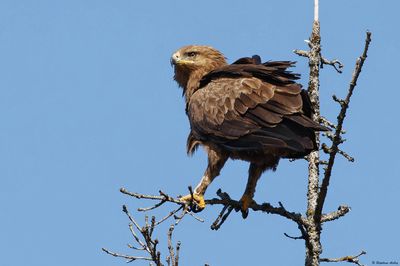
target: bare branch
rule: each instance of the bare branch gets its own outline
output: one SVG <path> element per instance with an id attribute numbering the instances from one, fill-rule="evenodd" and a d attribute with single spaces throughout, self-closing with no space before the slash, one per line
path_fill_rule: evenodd
<path id="1" fill-rule="evenodd" d="M 163 200 L 153 206 L 145 208 L 140 208 L 136 209 L 139 211 L 143 211 L 144 212 L 152 210 L 157 208 L 164 204 L 167 201 Z"/>
<path id="2" fill-rule="evenodd" d="M 319 64 L 321 55 L 320 54 L 320 29 L 319 22 L 316 20 L 313 25 L 312 36 L 311 34 L 310 40 L 311 48 L 309 54 L 310 76 L 308 87 L 308 91 L 312 105 L 315 111 L 312 117 L 314 121 L 319 121 L 320 117 L 319 86 Z M 319 154 L 317 150 L 309 154 L 309 172 L 308 195 L 308 204 L 307 211 L 314 209 L 313 207 L 316 203 L 318 191 L 319 163 Z M 316 139 L 317 144 L 319 144 L 319 134 L 317 134 Z"/>
<path id="3" fill-rule="evenodd" d="M 300 240 L 305 238 L 302 236 L 295 237 L 291 236 L 286 233 L 284 233 L 285 236 L 291 239 L 296 240 Z"/>
<path id="4" fill-rule="evenodd" d="M 319 264 L 319 257 L 322 251 L 320 240 L 320 230 L 319 217 L 315 215 L 315 209 L 317 204 L 319 184 L 319 166 L 320 156 L 319 151 L 314 151 L 309 154 L 308 159 L 309 164 L 308 169 L 307 208 L 307 222 L 306 229 L 308 236 L 306 240 L 306 257 L 305 266 L 315 266 Z M 317 18 L 313 23 L 312 31 L 309 44 L 310 48 L 309 55 L 309 66 L 310 70 L 308 88 L 308 92 L 314 112 L 312 115 L 312 119 L 318 123 L 320 120 L 320 111 L 319 88 L 320 84 L 319 80 L 319 76 L 321 57 L 321 47 L 320 24 Z M 319 133 L 316 133 L 316 143 L 319 147 L 320 138 Z M 318 14 L 318 0 L 315 0 L 315 13 Z"/>
<path id="5" fill-rule="evenodd" d="M 197 217 L 193 212 L 189 212 L 186 214 L 188 214 L 194 218 L 196 220 L 202 223 L 205 221 L 201 218 L 199 217 Z"/>
<path id="6" fill-rule="evenodd" d="M 176 245 L 176 249 L 175 264 L 176 262 L 175 266 L 178 266 L 179 262 L 179 256 L 181 243 L 179 240 Z"/>
<path id="7" fill-rule="evenodd" d="M 110 251 L 105 248 L 102 248 L 102 250 L 106 253 L 115 257 L 117 257 L 124 258 L 128 260 L 127 262 L 131 262 L 135 260 L 141 260 L 152 261 L 152 258 L 146 257 L 133 256 L 121 254 L 113 252 Z"/>
<path id="8" fill-rule="evenodd" d="M 327 214 L 323 214 L 321 218 L 321 223 L 335 220 L 340 218 L 341 217 L 345 216 L 349 211 L 350 213 L 351 208 L 347 206 L 343 205 L 341 206 L 339 206 L 338 210 Z"/>
<path id="9" fill-rule="evenodd" d="M 147 248 L 145 244 L 141 241 L 135 232 L 133 228 L 132 224 L 129 224 L 129 228 L 131 233 L 135 240 L 142 248 L 140 249 L 145 250 L 146 250 L 150 252 Z"/>
<path id="10" fill-rule="evenodd" d="M 338 149 L 338 151 L 336 151 L 350 162 L 354 162 L 355 161 L 354 157 L 351 156 L 347 153 L 342 150 Z"/>
<path id="11" fill-rule="evenodd" d="M 174 228 L 174 227 L 175 226 L 171 225 L 168 231 L 168 246 L 169 254 L 170 254 L 169 256 L 171 260 L 172 265 L 175 266 L 176 264 L 175 258 L 174 249 L 172 245 L 172 235 Z"/>
<path id="12" fill-rule="evenodd" d="M 138 199 L 146 199 L 159 200 L 163 201 L 163 200 L 176 203 L 183 204 L 183 203 L 178 200 L 180 199 L 175 199 L 160 191 L 159 192 L 161 196 L 148 195 L 137 193 L 127 191 L 125 188 L 121 188 L 120 191 L 121 193 L 126 194 L 130 196 L 134 197 Z"/>
<path id="13" fill-rule="evenodd" d="M 171 211 L 168 215 L 161 219 L 160 221 L 156 222 L 155 226 L 156 226 L 167 220 L 169 218 L 174 215 L 180 210 L 184 208 L 184 206 L 181 206 L 175 210 Z"/>
<path id="14" fill-rule="evenodd" d="M 328 258 L 321 258 L 320 261 L 323 262 L 346 262 L 353 263 L 359 266 L 365 266 L 359 262 L 359 257 L 366 254 L 365 250 L 364 252 L 363 250 L 360 254 L 353 256 L 346 256 L 339 258 L 332 258 L 334 259 Z"/>
<path id="15" fill-rule="evenodd" d="M 222 225 L 228 217 L 234 208 L 230 206 L 224 206 L 216 220 L 215 220 L 211 226 L 211 229 L 214 230 L 218 230 Z M 227 209 L 227 213 L 226 211 Z"/>
<path id="16" fill-rule="evenodd" d="M 155 225 L 156 221 L 155 216 L 152 216 L 150 228 L 149 234 L 151 237 L 154 231 L 155 227 Z"/>
<path id="17" fill-rule="evenodd" d="M 346 103 L 345 102 L 344 100 L 339 98 L 335 95 L 332 96 L 332 97 L 334 101 L 338 103 L 342 106 Z"/>
<path id="18" fill-rule="evenodd" d="M 326 196 L 335 159 L 336 155 L 339 151 L 338 147 L 343 141 L 341 137 L 341 132 L 343 125 L 344 120 L 346 116 L 346 112 L 349 106 L 350 100 L 357 82 L 359 75 L 361 72 L 363 64 L 367 57 L 368 50 L 371 40 L 371 33 L 367 31 L 366 36 L 364 50 L 361 56 L 357 60 L 348 91 L 347 95 L 345 99 L 340 101 L 341 105 L 341 109 L 339 114 L 337 118 L 337 127 L 334 136 L 332 145 L 330 148 L 330 154 L 327 167 L 326 167 L 322 183 L 318 197 L 317 206 L 315 214 L 319 217 L 321 215 Z"/>
<path id="19" fill-rule="evenodd" d="M 336 129 L 336 125 L 328 120 L 328 119 L 322 116 L 320 116 L 320 120 L 319 122 L 325 126 L 332 129 Z M 346 134 L 346 132 L 343 128 L 341 131 L 341 134 Z"/>
<path id="20" fill-rule="evenodd" d="M 320 115 L 320 119 L 319 122 L 325 126 L 328 127 L 332 129 L 336 129 L 336 125 L 335 125 L 327 119 L 325 117 L 321 116 Z"/>
<path id="21" fill-rule="evenodd" d="M 138 248 L 128 244 L 128 247 L 140 251 L 146 251 L 151 257 L 133 256 L 115 253 L 103 248 L 103 251 L 113 256 L 128 259 L 128 262 L 131 262 L 135 260 L 145 260 L 154 262 L 158 266 L 164 266 L 161 262 L 161 253 L 157 250 L 158 240 L 152 238 L 152 235 L 156 226 L 160 224 L 162 221 L 157 223 L 154 215 L 149 222 L 148 216 L 145 216 L 145 226 L 141 227 L 135 220 L 130 213 L 125 205 L 123 205 L 123 211 L 128 217 L 130 221 L 129 228 L 134 240 L 141 246 Z M 176 256 L 174 253 L 174 249 L 172 245 L 172 234 L 174 229 L 174 225 L 171 225 L 167 235 L 168 237 L 168 243 L 169 255 L 166 260 L 169 265 L 174 266 L 178 266 L 180 242 L 177 243 L 176 248 Z M 158 196 L 151 196 L 147 195 L 144 198 L 142 194 L 128 192 L 124 190 L 125 194 L 131 195 L 136 198 L 157 199 L 162 201 L 166 200 L 166 201 L 170 200 L 176 203 L 176 200 L 161 192 L 162 196 L 161 198 Z M 167 217 L 171 217 L 176 212 L 183 209 L 182 213 L 177 219 L 181 220 L 188 211 L 184 209 L 181 203 L 177 210 L 171 212 Z M 139 238 L 138 234 L 136 234 L 135 229 L 140 232 L 141 236 L 144 241 Z"/>
<path id="22" fill-rule="evenodd" d="M 320 66 L 322 69 L 324 65 L 329 65 L 333 67 L 338 73 L 342 73 L 342 70 L 344 66 L 340 61 L 336 59 L 332 60 L 329 60 L 321 56 L 320 61 Z M 300 56 L 310 58 L 311 54 L 309 51 L 301 50 L 295 49 L 297 50 L 293 50 L 293 54 L 294 53 Z"/>
<path id="23" fill-rule="evenodd" d="M 321 67 L 322 69 L 324 65 L 329 65 L 333 67 L 338 73 L 342 73 L 342 70 L 344 66 L 340 61 L 336 59 L 332 60 L 328 60 L 323 57 L 321 57 Z"/>
<path id="24" fill-rule="evenodd" d="M 303 226 L 304 225 L 298 224 L 298 227 L 301 233 L 302 234 L 298 237 L 295 237 L 291 236 L 286 233 L 284 233 L 285 236 L 289 238 L 294 240 L 298 240 L 302 239 L 307 241 L 308 239 L 308 235 L 306 231 Z"/>
<path id="25" fill-rule="evenodd" d="M 123 205 L 123 212 L 127 215 L 129 219 L 136 228 L 137 230 L 141 231 L 141 227 L 139 225 L 133 218 L 129 212 L 126 206 L 127 205 Z"/>
<path id="26" fill-rule="evenodd" d="M 347 153 L 343 151 L 338 148 L 337 153 L 341 155 L 345 158 L 350 162 L 354 162 L 355 161 L 354 157 L 351 156 Z M 324 143 L 321 145 L 321 149 L 327 154 L 330 154 L 334 151 Z"/>
<path id="27" fill-rule="evenodd" d="M 130 245 L 132 244 L 127 244 L 128 247 L 132 249 L 140 251 L 144 251 L 146 249 L 144 248 L 140 248 Z"/>
<path id="28" fill-rule="evenodd" d="M 269 203 L 265 203 L 259 204 L 255 201 L 248 207 L 254 211 L 260 211 L 268 213 L 280 215 L 297 223 L 304 224 L 306 223 L 305 218 L 299 213 L 291 212 L 286 210 L 283 206 L 275 207 Z M 216 198 L 205 200 L 206 204 L 211 205 L 221 205 L 229 207 L 236 210 L 240 210 L 241 204 L 239 201 L 231 199 L 227 193 L 220 190 L 218 190 L 217 193 L 220 197 L 220 199 Z M 124 189 L 124 194 L 132 196 L 136 198 L 142 198 L 154 200 L 164 200 L 168 202 L 174 203 L 182 206 L 183 203 L 176 199 L 169 196 L 163 197 L 152 195 L 144 195 L 137 193 L 130 192 Z M 183 213 L 175 218 L 179 221 L 186 214 L 183 212 Z M 170 213 L 167 217 L 173 216 Z M 176 213 L 176 211 L 173 212 Z"/>
<path id="29" fill-rule="evenodd" d="M 175 225 L 177 225 L 181 222 L 184 217 L 184 216 L 189 212 L 185 209 L 184 208 L 179 216 L 174 215 L 174 219 L 176 220 L 175 223 Z"/>
<path id="30" fill-rule="evenodd" d="M 299 50 L 295 49 L 297 50 L 293 50 L 293 54 L 294 53 L 300 56 L 309 58 L 310 56 L 310 52 L 308 51 L 303 50 Z"/>

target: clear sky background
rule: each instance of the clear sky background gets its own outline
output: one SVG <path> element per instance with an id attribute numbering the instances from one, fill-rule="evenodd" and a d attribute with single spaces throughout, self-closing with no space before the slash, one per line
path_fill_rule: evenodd
<path id="1" fill-rule="evenodd" d="M 128 0 L 108 1 L 0 0 L 0 266 L 50 266 L 125 265 L 124 261 L 102 253 L 101 246 L 123 253 L 136 254 L 125 246 L 132 242 L 128 229 L 128 221 L 120 208 L 126 203 L 138 221 L 143 222 L 143 215 L 134 212 L 135 208 L 149 206 L 150 202 L 134 200 L 118 192 L 120 187 L 144 193 L 156 193 L 160 189 L 173 195 L 186 194 L 188 184 L 196 185 L 206 166 L 206 155 L 201 150 L 192 158 L 186 157 L 185 144 L 189 127 L 180 90 L 172 79 L 173 71 L 168 60 L 173 51 L 186 44 L 209 44 L 222 51 L 230 62 L 240 57 L 259 54 L 266 60 L 298 60 L 295 71 L 302 74 L 302 84 L 307 84 L 308 70 L 307 61 L 293 54 L 292 49 L 307 49 L 304 40 L 310 36 L 313 14 L 313 0 L 259 1 L 145 1 Z M 331 101 L 331 95 L 345 96 L 356 59 L 363 50 L 366 30 L 372 31 L 373 41 L 345 123 L 347 141 L 342 147 L 357 159 L 353 164 L 338 157 L 324 211 L 333 211 L 341 204 L 348 204 L 353 209 L 345 218 L 323 225 L 324 256 L 335 257 L 368 251 L 362 261 L 369 265 L 375 260 L 400 262 L 398 221 L 400 197 L 399 151 L 399 106 L 398 67 L 400 38 L 398 33 L 400 1 L 345 0 L 327 1 L 321 0 L 320 7 L 323 53 L 326 58 L 339 58 L 346 65 L 342 76 L 326 65 L 321 74 L 322 113 L 333 121 L 338 111 L 338 105 Z M 202 225 L 187 216 L 175 231 L 174 240 L 182 240 L 181 265 L 302 265 L 304 261 L 304 243 L 286 238 L 283 234 L 298 235 L 297 225 L 281 217 L 251 212 L 247 220 L 242 220 L 240 213 L 234 213 L 217 233 L 209 228 L 221 208 L 209 207 L 199 215 L 206 220 Z M 256 194 L 257 202 L 267 201 L 275 205 L 281 200 L 288 210 L 305 212 L 307 170 L 305 162 L 281 162 L 277 171 L 265 173 L 259 183 Z M 246 182 L 247 164 L 231 160 L 206 193 L 209 199 L 219 187 L 237 199 L 241 196 Z M 164 248 L 168 222 L 156 232 Z M 171 206 L 153 212 L 158 217 L 169 212 Z"/>

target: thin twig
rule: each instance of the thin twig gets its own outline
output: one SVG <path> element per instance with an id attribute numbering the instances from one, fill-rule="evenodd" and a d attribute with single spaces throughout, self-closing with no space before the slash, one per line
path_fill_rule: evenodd
<path id="1" fill-rule="evenodd" d="M 202 218 L 196 216 L 193 212 L 189 212 L 186 214 L 188 214 L 194 218 L 196 220 L 202 223 L 204 222 L 204 219 L 200 219 Z"/>
<path id="2" fill-rule="evenodd" d="M 158 203 L 152 206 L 144 208 L 139 208 L 136 210 L 144 212 L 152 210 L 157 208 L 164 204 L 167 201 L 163 200 Z"/>
<path id="3" fill-rule="evenodd" d="M 320 59 L 320 66 L 322 69 L 324 65 L 329 65 L 333 67 L 338 73 L 342 73 L 342 70 L 344 66 L 340 61 L 336 59 L 332 60 L 329 60 L 321 56 Z M 309 51 L 301 50 L 297 50 L 297 49 L 292 51 L 299 56 L 310 58 L 311 54 Z"/>
<path id="4" fill-rule="evenodd" d="M 139 225 L 133 218 L 129 212 L 126 206 L 127 205 L 123 205 L 123 212 L 127 215 L 129 219 L 132 223 L 137 229 L 137 230 L 141 231 L 141 227 Z"/>
<path id="5" fill-rule="evenodd" d="M 188 212 L 186 209 L 183 209 L 181 214 L 179 216 L 175 215 L 174 216 L 174 217 L 176 221 L 175 220 L 175 225 L 178 225 L 182 220 Z"/>
<path id="6" fill-rule="evenodd" d="M 226 220 L 234 208 L 231 206 L 224 206 L 223 210 L 221 211 L 219 216 L 218 217 L 211 226 L 211 229 L 214 230 L 218 230 Z M 226 209 L 228 211 L 225 213 Z"/>
<path id="7" fill-rule="evenodd" d="M 335 125 L 327 119 L 325 117 L 321 116 L 320 115 L 320 119 L 319 122 L 325 126 L 328 127 L 332 129 L 336 129 L 336 125 Z"/>
<path id="8" fill-rule="evenodd" d="M 148 195 L 132 192 L 127 191 L 125 188 L 120 188 L 120 192 L 127 195 L 132 196 L 138 199 L 146 199 L 163 200 L 164 198 L 164 196 L 160 196 Z"/>
<path id="9" fill-rule="evenodd" d="M 149 195 L 142 194 L 140 193 L 130 192 L 125 189 L 126 188 L 121 188 L 120 191 L 121 193 L 134 197 L 138 199 L 142 199 L 161 200 L 161 201 L 164 200 L 171 202 L 177 203 L 179 204 L 183 204 L 179 199 L 175 199 L 160 191 L 158 192 L 162 195 L 161 196 Z"/>
<path id="10" fill-rule="evenodd" d="M 155 223 L 155 227 L 156 226 L 160 224 L 165 221 L 176 213 L 180 210 L 184 208 L 183 207 L 182 204 L 180 207 L 175 210 L 171 211 L 168 215 L 164 217 L 159 221 Z"/>
<path id="11" fill-rule="evenodd" d="M 354 157 L 350 156 L 349 154 L 338 148 L 337 153 L 341 155 L 345 158 L 350 162 L 354 162 L 355 161 Z M 334 151 L 331 148 L 326 145 L 328 144 L 323 143 L 321 146 L 321 150 L 325 152 L 326 154 L 330 154 Z M 343 139 L 342 140 L 343 142 Z"/>
<path id="12" fill-rule="evenodd" d="M 343 72 L 342 70 L 344 66 L 340 61 L 336 59 L 332 60 L 328 60 L 323 57 L 321 57 L 321 63 L 320 65 L 322 69 L 324 65 L 329 65 L 333 67 L 338 73 L 342 73 Z"/>
<path id="13" fill-rule="evenodd" d="M 131 262 L 135 260 L 141 260 L 152 261 L 152 258 L 146 257 L 133 256 L 121 254 L 113 252 L 110 251 L 105 248 L 102 248 L 102 250 L 106 253 L 115 257 L 117 257 L 124 258 L 128 260 L 127 262 Z"/>
<path id="14" fill-rule="evenodd" d="M 151 237 L 153 233 L 156 225 L 155 226 L 156 220 L 155 216 L 152 216 L 150 228 L 149 234 Z"/>
<path id="15" fill-rule="evenodd" d="M 286 233 L 284 233 L 284 237 L 285 236 L 291 239 L 296 240 L 300 240 L 305 238 L 302 236 L 295 237 L 291 236 Z"/>
<path id="16" fill-rule="evenodd" d="M 140 251 L 144 251 L 146 249 L 144 248 L 139 248 L 134 246 L 130 244 L 127 244 L 128 248 Z"/>
<path id="17" fill-rule="evenodd" d="M 298 224 L 298 229 L 300 230 L 301 234 L 299 237 L 295 237 L 291 236 L 286 233 L 284 233 L 285 236 L 291 239 L 296 240 L 302 239 L 306 241 L 306 245 L 309 241 L 308 240 L 308 234 L 306 230 L 302 224 Z"/>
<path id="18" fill-rule="evenodd" d="M 133 228 L 132 223 L 130 223 L 129 226 L 130 231 L 135 240 L 142 248 L 143 249 L 148 251 L 149 252 L 151 251 L 149 250 L 148 250 L 146 245 L 141 241 L 135 232 Z"/>
<path id="19" fill-rule="evenodd" d="M 168 244 L 169 256 L 171 260 L 172 266 L 175 266 L 176 264 L 174 250 L 172 243 L 172 234 L 175 226 L 171 225 L 168 231 Z"/>
<path id="20" fill-rule="evenodd" d="M 354 162 L 355 161 L 354 157 L 351 156 L 347 153 L 340 149 L 339 148 L 337 152 L 345 158 L 350 162 Z"/>
<path id="21" fill-rule="evenodd" d="M 178 266 L 179 262 L 179 258 L 180 250 L 181 243 L 179 240 L 176 245 L 176 249 L 175 264 L 176 262 L 175 266 Z"/>

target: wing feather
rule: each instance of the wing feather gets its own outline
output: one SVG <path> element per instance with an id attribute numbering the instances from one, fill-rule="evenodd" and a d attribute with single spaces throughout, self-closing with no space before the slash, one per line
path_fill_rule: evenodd
<path id="1" fill-rule="evenodd" d="M 239 97 L 235 99 L 234 103 L 234 107 L 237 112 L 241 114 L 243 114 L 247 111 L 249 107 L 247 106 L 246 105 L 242 100 L 241 102 L 240 95 Z"/>
<path id="2" fill-rule="evenodd" d="M 257 78 L 249 78 L 222 78 L 214 80 L 201 89 L 195 92 L 191 98 L 189 104 L 189 110 L 191 123 L 203 134 L 208 135 L 225 136 L 230 139 L 232 137 L 239 137 L 264 127 L 273 127 L 282 122 L 283 116 L 301 112 L 302 98 L 299 93 L 295 94 L 288 94 L 277 92 L 288 90 L 275 85 L 264 82 Z M 246 124 L 242 129 L 239 127 Z M 290 86 L 297 89 L 297 86 Z M 232 130 L 228 129 L 232 126 Z"/>
<path id="3" fill-rule="evenodd" d="M 260 64 L 245 64 L 251 60 L 247 58 L 233 65 L 224 67 L 220 70 L 214 71 L 209 74 L 201 81 L 200 88 L 191 96 L 187 109 L 193 133 L 199 138 L 218 143 L 229 149 L 249 150 L 266 149 L 280 149 L 292 152 L 298 156 L 315 147 L 314 130 L 325 130 L 308 117 L 311 111 L 306 93 L 302 92 L 301 85 L 293 82 L 298 76 L 285 69 L 294 63 L 285 61 Z M 304 109 L 303 102 L 307 105 Z M 305 108 L 306 114 L 302 113 Z"/>
<path id="4" fill-rule="evenodd" d="M 283 117 L 279 114 L 275 112 L 273 112 L 265 108 L 262 107 L 264 106 L 257 106 L 257 107 L 249 111 L 249 113 L 257 117 L 267 123 L 273 125 L 275 125 L 281 122 Z"/>

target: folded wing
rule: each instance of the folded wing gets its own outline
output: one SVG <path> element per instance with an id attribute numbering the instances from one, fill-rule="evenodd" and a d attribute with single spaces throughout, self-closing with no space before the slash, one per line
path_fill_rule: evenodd
<path id="1" fill-rule="evenodd" d="M 192 134 L 198 139 L 205 141 L 211 141 L 231 151 L 273 151 L 284 157 L 300 157 L 315 148 L 315 130 L 327 130 L 310 119 L 312 109 L 308 100 L 307 94 L 301 89 L 301 85 L 294 82 L 299 76 L 286 70 L 287 67 L 292 66 L 293 62 L 269 62 L 262 64 L 245 64 L 249 60 L 245 59 L 237 63 L 221 68 L 206 75 L 201 82 L 201 88 L 195 92 L 191 98 L 187 108 L 192 128 Z"/>

